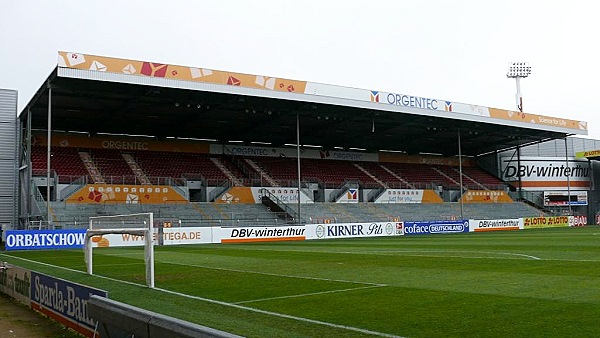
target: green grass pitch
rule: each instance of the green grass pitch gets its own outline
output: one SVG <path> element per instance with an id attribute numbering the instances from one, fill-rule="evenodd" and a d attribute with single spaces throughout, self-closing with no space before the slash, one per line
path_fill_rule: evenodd
<path id="1" fill-rule="evenodd" d="M 155 290 L 140 286 L 145 282 L 142 248 L 94 249 L 94 276 L 86 276 L 82 250 L 7 252 L 0 254 L 1 260 L 109 291 L 110 298 L 161 313 L 248 337 L 506 337 L 600 337 L 600 227 L 591 226 L 580 228 L 561 228 L 466 234 L 391 237 L 217 245 L 196 245 L 155 247 Z"/>

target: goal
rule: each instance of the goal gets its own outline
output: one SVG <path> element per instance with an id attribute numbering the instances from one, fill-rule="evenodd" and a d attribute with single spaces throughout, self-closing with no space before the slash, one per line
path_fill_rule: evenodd
<path id="1" fill-rule="evenodd" d="M 144 237 L 144 254 L 146 283 L 148 287 L 154 288 L 154 232 L 153 221 L 154 223 L 153 213 L 138 213 L 134 214 L 129 214 L 106 216 L 101 216 L 89 217 L 89 227 L 86 231 L 84 246 L 84 257 L 86 264 L 88 274 L 93 275 L 93 243 L 101 248 L 103 239 L 101 236 L 111 234 L 129 234 Z"/>

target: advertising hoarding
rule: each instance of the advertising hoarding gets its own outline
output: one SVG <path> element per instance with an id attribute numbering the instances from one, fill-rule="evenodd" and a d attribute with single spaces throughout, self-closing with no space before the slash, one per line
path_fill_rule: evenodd
<path id="1" fill-rule="evenodd" d="M 590 169 L 586 160 L 577 160 L 569 157 L 568 162 L 565 158 L 543 157 L 522 157 L 518 159 L 515 157 L 503 157 L 501 160 L 502 179 L 509 182 L 518 182 L 521 178 L 521 184 L 524 190 L 536 191 L 545 190 L 585 190 L 589 189 L 590 183 Z"/>
<path id="2" fill-rule="evenodd" d="M 371 237 L 392 236 L 398 236 L 403 235 L 403 222 L 374 222 L 372 223 L 349 223 L 327 224 L 306 224 L 306 240 L 322 239 L 343 238 Z"/>
<path id="3" fill-rule="evenodd" d="M 455 221 L 421 221 L 417 222 L 405 221 L 404 224 L 404 234 L 407 235 L 432 234 L 439 234 L 460 233 L 469 232 L 469 220 L 457 220 Z"/>
<path id="4" fill-rule="evenodd" d="M 82 248 L 84 244 L 85 234 L 86 229 L 70 229 L 68 230 L 8 230 L 6 236 L 6 242 L 5 244 L 6 250 L 23 250 L 46 249 L 73 249 Z"/>
<path id="5" fill-rule="evenodd" d="M 31 288 L 31 274 L 29 270 L 13 265 L 7 265 L 0 269 L 0 292 L 4 293 L 19 301 L 21 303 L 30 307 L 31 298 L 30 294 Z"/>
<path id="6" fill-rule="evenodd" d="M 219 228 L 214 228 L 213 233 L 215 243 L 233 243 L 256 242 L 283 241 L 300 241 L 306 239 L 306 231 L 305 226 L 282 226 L 280 227 L 243 227 L 227 228 L 223 227 Z"/>
<path id="7" fill-rule="evenodd" d="M 97 295 L 105 298 L 109 294 L 105 291 L 85 286 L 43 274 L 31 271 L 31 307 L 35 310 L 89 337 L 93 336 L 96 323 L 88 314 L 88 302 L 91 295 Z"/>
<path id="8" fill-rule="evenodd" d="M 518 218 L 514 219 L 499 219 L 477 220 L 469 220 L 470 231 L 477 232 L 493 231 L 512 230 L 518 230 L 524 228 L 524 222 L 522 218 Z"/>

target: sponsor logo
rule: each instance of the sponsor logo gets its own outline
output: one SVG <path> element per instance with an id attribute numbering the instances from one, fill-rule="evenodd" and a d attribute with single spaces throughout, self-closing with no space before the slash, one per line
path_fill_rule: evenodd
<path id="1" fill-rule="evenodd" d="M 20 298 L 22 297 L 26 304 L 29 305 L 30 294 L 31 278 L 29 270 L 26 270 L 15 266 L 11 266 L 10 269 L 0 269 L 0 290 L 15 298 Z M 15 295 L 22 296 L 20 297 L 15 297 Z"/>
<path id="2" fill-rule="evenodd" d="M 387 223 L 385 226 L 385 231 L 387 235 L 391 235 L 393 234 L 395 229 L 393 224 L 391 223 Z"/>
<path id="3" fill-rule="evenodd" d="M 278 237 L 283 237 L 304 236 L 305 228 L 293 228 L 290 227 L 286 228 L 247 228 L 249 229 L 241 228 L 231 229 L 231 238 L 255 238 Z"/>
<path id="4" fill-rule="evenodd" d="M 568 216 L 557 216 L 553 217 L 530 217 L 524 219 L 524 227 L 544 227 L 549 226 L 547 227 L 558 226 L 568 226 L 569 222 Z"/>
<path id="5" fill-rule="evenodd" d="M 505 167 L 504 176 L 507 179 L 514 179 L 520 177 L 525 177 L 529 178 L 533 177 L 546 178 L 544 177 L 553 178 L 561 178 L 566 177 L 585 178 L 589 177 L 589 169 L 579 164 L 567 167 L 563 164 L 556 166 L 551 163 L 547 165 L 521 165 L 519 166 L 510 164 Z"/>
<path id="6" fill-rule="evenodd" d="M 110 141 L 106 140 L 101 142 L 101 144 L 103 148 L 113 149 L 132 150 L 148 150 L 148 142 L 130 141 Z"/>
<path id="7" fill-rule="evenodd" d="M 88 315 L 88 302 L 91 295 L 95 295 L 107 297 L 107 292 L 72 283 L 42 274 L 31 272 L 32 283 L 31 288 L 31 295 L 32 307 L 54 319 L 63 318 L 74 321 L 81 327 L 93 330 L 96 322 Z"/>
<path id="8" fill-rule="evenodd" d="M 404 234 L 403 227 L 403 223 L 399 222 L 397 223 L 396 224 L 396 233 L 397 235 L 401 235 Z"/>
<path id="9" fill-rule="evenodd" d="M 519 221 L 517 220 L 487 220 L 483 221 L 479 221 L 477 225 L 480 228 L 494 228 L 513 227 L 518 227 L 519 225 Z"/>
<path id="10" fill-rule="evenodd" d="M 349 189 L 347 192 L 347 199 L 350 200 L 358 200 L 358 191 L 355 189 Z"/>
<path id="11" fill-rule="evenodd" d="M 371 91 L 370 94 L 370 101 L 373 102 L 380 102 L 379 99 L 379 92 L 377 91 Z"/>
<path id="12" fill-rule="evenodd" d="M 82 248 L 84 243 L 86 229 L 74 229 L 70 230 L 13 230 L 7 231 L 6 240 L 6 249 L 9 250 L 46 249 L 57 249 L 78 248 Z"/>
<path id="13" fill-rule="evenodd" d="M 388 104 L 405 107 L 419 108 L 433 110 L 438 110 L 438 101 L 435 99 L 412 96 L 400 94 L 389 93 L 386 98 Z"/>
<path id="14" fill-rule="evenodd" d="M 569 226 L 573 227 L 578 226 L 583 226 L 587 225 L 587 216 L 579 215 L 581 216 L 570 216 L 569 219 Z"/>
<path id="15" fill-rule="evenodd" d="M 452 102 L 450 101 L 445 101 L 445 111 L 452 112 Z"/>
<path id="16" fill-rule="evenodd" d="M 317 238 L 323 238 L 325 234 L 325 227 L 322 225 L 318 225 L 315 230 L 315 231 Z"/>
<path id="17" fill-rule="evenodd" d="M 460 233 L 469 231 L 468 221 L 461 222 L 405 222 L 403 229 L 405 234 L 433 234 L 456 233 Z"/>

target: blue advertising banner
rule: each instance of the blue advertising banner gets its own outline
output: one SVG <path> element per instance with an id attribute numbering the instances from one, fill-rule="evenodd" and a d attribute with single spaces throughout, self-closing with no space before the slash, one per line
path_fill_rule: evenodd
<path id="1" fill-rule="evenodd" d="M 86 229 L 72 229 L 70 230 L 8 230 L 6 234 L 6 239 L 5 246 L 6 250 L 21 250 L 44 249 L 72 249 L 83 248 Z"/>
<path id="2" fill-rule="evenodd" d="M 469 232 L 469 220 L 457 220 L 455 221 L 424 221 L 414 222 L 404 221 L 404 235 L 430 234 L 435 234 L 458 233 Z"/>
<path id="3" fill-rule="evenodd" d="M 97 295 L 103 297 L 108 297 L 108 292 L 88 287 L 46 275 L 31 271 L 31 307 L 36 310 L 61 323 L 87 336 L 94 331 L 95 321 L 88 314 L 88 302 L 91 295 Z"/>

